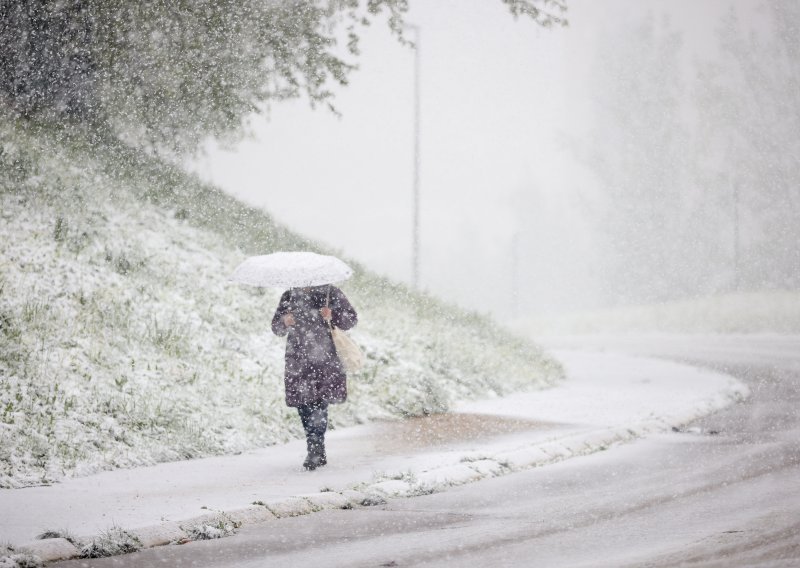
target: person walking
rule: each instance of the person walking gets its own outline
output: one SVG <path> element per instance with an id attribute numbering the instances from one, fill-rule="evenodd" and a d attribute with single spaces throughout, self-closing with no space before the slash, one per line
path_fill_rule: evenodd
<path id="1" fill-rule="evenodd" d="M 278 336 L 287 336 L 284 377 L 286 402 L 287 406 L 297 408 L 306 436 L 308 453 L 303 463 L 304 469 L 311 470 L 326 465 L 327 459 L 324 439 L 328 423 L 328 405 L 343 403 L 347 399 L 346 372 L 337 354 L 332 337 L 332 327 L 347 330 L 355 326 L 358 320 L 357 313 L 341 290 L 331 284 L 318 286 L 291 288 L 283 293 L 272 320 L 272 331 Z"/>

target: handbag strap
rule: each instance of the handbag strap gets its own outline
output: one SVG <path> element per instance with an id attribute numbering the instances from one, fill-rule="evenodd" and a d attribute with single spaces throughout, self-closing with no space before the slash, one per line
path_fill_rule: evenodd
<path id="1" fill-rule="evenodd" d="M 328 285 L 326 293 L 326 300 L 325 307 L 329 309 L 330 293 L 331 285 Z M 331 316 L 331 319 L 326 322 L 327 323 L 330 330 L 333 331 L 332 318 Z"/>

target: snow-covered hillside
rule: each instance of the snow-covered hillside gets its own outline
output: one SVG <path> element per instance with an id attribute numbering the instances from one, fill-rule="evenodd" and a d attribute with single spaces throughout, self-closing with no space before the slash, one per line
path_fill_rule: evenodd
<path id="1" fill-rule="evenodd" d="M 99 134 L 18 124 L 1 116 L 0 137 L 0 487 L 32 485 L 106 469 L 241 451 L 302 435 L 295 411 L 284 406 L 282 380 L 284 340 L 270 334 L 269 323 L 281 291 L 248 289 L 226 283 L 227 276 L 245 256 L 280 250 L 327 250 L 273 223 L 266 213 L 248 207 L 166 163 L 127 148 Z M 561 377 L 561 368 L 532 345 L 510 335 L 482 316 L 467 313 L 374 276 L 358 266 L 356 277 L 341 286 L 362 316 L 353 336 L 369 355 L 365 369 L 349 378 L 350 400 L 330 412 L 334 427 L 368 420 L 442 411 L 454 401 L 546 386 Z"/>

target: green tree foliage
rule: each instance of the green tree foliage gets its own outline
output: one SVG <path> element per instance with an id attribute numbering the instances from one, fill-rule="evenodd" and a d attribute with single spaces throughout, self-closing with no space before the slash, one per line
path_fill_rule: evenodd
<path id="1" fill-rule="evenodd" d="M 564 16 L 567 10 L 567 5 L 565 0 L 545 0 L 539 3 L 532 2 L 528 0 L 501 0 L 515 17 L 523 16 L 531 18 L 539 24 L 545 27 L 558 26 L 567 26 L 567 21 Z"/>
<path id="2" fill-rule="evenodd" d="M 333 86 L 346 85 L 359 51 L 359 28 L 384 17 L 390 30 L 403 41 L 403 21 L 408 9 L 408 0 L 0 0 L 0 93 L 23 117 L 44 114 L 110 125 L 117 134 L 131 144 L 179 153 L 194 150 L 206 136 L 222 138 L 238 135 L 247 118 L 270 102 L 306 96 L 312 104 L 332 107 Z M 562 16 L 567 6 L 560 0 L 502 0 L 515 16 L 527 16 L 540 25 L 566 24 Z"/>

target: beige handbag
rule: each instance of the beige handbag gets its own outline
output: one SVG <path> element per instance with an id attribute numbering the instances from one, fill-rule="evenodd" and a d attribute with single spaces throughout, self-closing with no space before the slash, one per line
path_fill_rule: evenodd
<path id="1" fill-rule="evenodd" d="M 360 348 L 344 330 L 333 327 L 332 322 L 328 320 L 328 325 L 331 330 L 331 334 L 337 354 L 343 366 L 347 372 L 354 372 L 359 370 L 364 364 L 364 354 Z M 329 304 L 330 289 L 329 287 L 326 299 L 326 308 Z"/>

